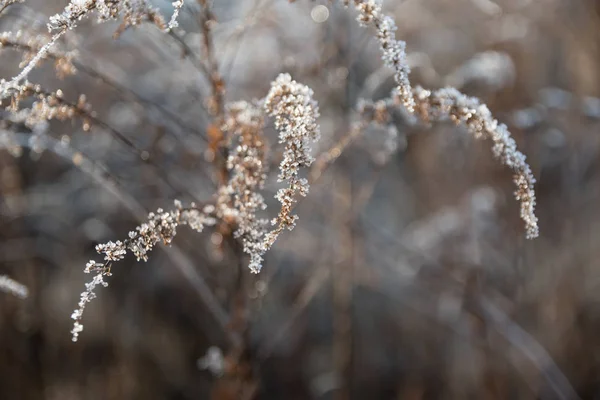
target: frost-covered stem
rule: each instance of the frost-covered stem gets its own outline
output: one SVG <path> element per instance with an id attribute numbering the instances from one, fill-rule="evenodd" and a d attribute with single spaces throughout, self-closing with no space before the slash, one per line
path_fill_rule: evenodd
<path id="1" fill-rule="evenodd" d="M 535 194 L 533 189 L 535 180 L 530 167 L 526 162 L 526 157 L 517 149 L 515 140 L 511 136 L 506 126 L 494 119 L 488 107 L 475 98 L 467 96 L 452 88 L 441 89 L 434 92 L 417 87 L 414 92 L 416 101 L 415 112 L 423 121 L 450 119 L 457 124 L 463 124 L 476 139 L 487 139 L 493 142 L 492 150 L 495 157 L 514 171 L 514 181 L 517 187 L 515 194 L 516 199 L 520 202 L 520 217 L 525 223 L 526 236 L 531 239 L 539 236 L 538 220 L 534 213 L 536 202 Z"/>
<path id="2" fill-rule="evenodd" d="M 36 66 L 38 62 L 44 58 L 50 50 L 65 33 L 76 26 L 77 22 L 82 18 L 91 10 L 95 8 L 95 1 L 91 0 L 87 0 L 84 4 L 75 4 L 71 3 L 67 6 L 62 14 L 58 14 L 50 18 L 48 25 L 48 31 L 55 32 L 49 42 L 42 46 L 18 75 L 14 77 L 9 81 L 4 80 L 0 81 L 0 99 L 10 96 L 12 91 L 17 90 L 20 86 L 22 81 L 26 79 L 29 74 Z"/>
<path id="3" fill-rule="evenodd" d="M 375 28 L 376 32 L 376 36 L 379 42 L 382 53 L 382 58 L 385 64 L 394 70 L 394 77 L 402 103 L 409 112 L 413 112 L 415 103 L 409 78 L 410 68 L 406 59 L 406 43 L 400 40 L 396 40 L 395 35 L 397 28 L 393 19 L 383 13 L 381 3 L 376 0 L 352 0 L 354 8 L 359 12 L 357 20 L 363 26 L 371 26 Z M 350 0 L 341 0 L 347 6 Z"/>
<path id="4" fill-rule="evenodd" d="M 100 285 L 105 287 L 109 284 L 103 280 L 111 275 L 112 264 L 123 259 L 129 251 L 139 260 L 147 261 L 149 252 L 160 242 L 166 245 L 170 245 L 176 234 L 177 226 L 186 225 L 198 232 L 202 231 L 205 226 L 212 226 L 216 222 L 212 215 L 216 211 L 214 207 L 209 205 L 199 209 L 193 204 L 187 208 L 183 208 L 180 202 L 175 201 L 175 209 L 168 211 L 158 209 L 156 213 L 149 213 L 147 222 L 140 225 L 133 231 L 129 232 L 128 238 L 122 241 L 110 242 L 96 246 L 96 251 L 104 256 L 104 262 L 90 260 L 86 265 L 85 272 L 96 274 L 90 283 L 86 283 L 86 290 L 81 295 L 78 307 L 71 316 L 74 321 L 74 326 L 71 332 L 73 341 L 77 341 L 80 333 L 83 329 L 81 322 L 86 305 L 96 297 L 95 288 Z"/>
<path id="5" fill-rule="evenodd" d="M 50 41 L 39 49 L 35 55 L 20 72 L 19 74 L 14 77 L 9 81 L 3 80 L 0 81 L 0 100 L 8 97 L 21 86 L 22 81 L 26 79 L 30 72 L 34 69 L 38 62 L 42 60 L 56 43 L 66 32 L 66 30 L 62 30 L 53 35 Z"/>
<path id="6" fill-rule="evenodd" d="M 41 36 L 31 36 L 26 32 L 22 31 L 0 33 L 0 50 L 7 48 L 13 49 L 21 52 L 25 55 L 21 65 L 27 65 L 29 55 L 34 55 L 38 53 L 43 46 L 47 44 L 46 39 Z M 53 50 L 48 50 L 38 62 L 38 67 L 41 60 L 49 59 L 54 61 L 57 76 L 61 79 L 69 75 L 73 75 L 77 70 L 72 62 L 76 54 L 74 51 L 69 52 Z M 27 86 L 25 84 L 20 86 Z"/>

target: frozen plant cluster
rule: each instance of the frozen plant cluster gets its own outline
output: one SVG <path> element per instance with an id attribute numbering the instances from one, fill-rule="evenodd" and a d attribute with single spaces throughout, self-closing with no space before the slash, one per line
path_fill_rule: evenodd
<path id="1" fill-rule="evenodd" d="M 284 229 L 293 230 L 298 216 L 292 213 L 298 196 L 307 196 L 309 189 L 308 180 L 300 177 L 300 167 L 308 167 L 313 163 L 314 159 L 311 153 L 311 142 L 317 141 L 320 137 L 320 130 L 316 121 L 319 116 L 319 108 L 317 103 L 313 98 L 313 91 L 307 86 L 294 81 L 289 74 L 281 74 L 271 85 L 271 89 L 264 101 L 264 108 L 268 115 L 275 118 L 275 126 L 279 132 L 279 143 L 284 145 L 283 158 L 279 167 L 278 182 L 287 182 L 287 187 L 278 190 L 276 197 L 281 204 L 281 208 L 277 217 L 272 220 L 272 225 L 276 225 L 276 228 L 266 234 L 262 249 L 263 253 L 269 250 L 277 238 Z M 255 272 L 260 272 L 262 253 L 251 254 L 250 268 Z"/>
<path id="2" fill-rule="evenodd" d="M 229 133 L 230 147 L 227 165 L 230 176 L 228 184 L 220 189 L 217 204 L 221 219 L 229 218 L 237 227 L 234 235 L 241 238 L 246 253 L 250 255 L 249 269 L 256 274 L 261 271 L 264 255 L 272 246 L 278 237 L 285 229 L 292 230 L 298 217 L 292 212 L 299 196 L 306 196 L 309 189 L 308 179 L 300 177 L 301 168 L 309 167 L 315 161 L 311 153 L 312 142 L 319 140 L 320 133 L 317 121 L 319 114 L 318 104 L 313 98 L 313 91 L 307 86 L 294 81 L 289 74 L 281 74 L 272 82 L 270 91 L 264 99 L 255 103 L 240 102 L 228 104 L 227 117 L 224 131 Z M 287 183 L 287 187 L 279 189 L 275 197 L 280 202 L 281 207 L 277 217 L 270 222 L 276 227 L 267 232 L 268 221 L 258 217 L 256 213 L 267 208 L 264 199 L 258 191 L 263 188 L 267 173 L 266 142 L 263 134 L 265 114 L 274 118 L 274 124 L 279 133 L 279 143 L 284 145 L 283 158 L 279 166 L 278 181 Z"/>

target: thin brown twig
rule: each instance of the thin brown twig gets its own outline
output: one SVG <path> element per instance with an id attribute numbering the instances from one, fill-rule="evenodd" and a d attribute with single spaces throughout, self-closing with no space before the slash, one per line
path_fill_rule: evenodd
<path id="1" fill-rule="evenodd" d="M 207 68 L 201 61 L 196 54 L 191 48 L 185 41 L 185 40 L 176 33 L 172 31 L 168 31 L 168 35 L 175 40 L 177 44 L 181 46 L 184 56 L 189 59 L 196 68 L 208 79 L 210 75 Z"/>
<path id="2" fill-rule="evenodd" d="M 363 121 L 360 121 L 352 126 L 348 132 L 337 141 L 326 151 L 319 156 L 314 163 L 309 174 L 310 179 L 309 180 L 311 184 L 319 180 L 321 176 L 329 166 L 335 162 L 342 154 L 359 136 L 363 134 L 368 124 Z"/>
<path id="3" fill-rule="evenodd" d="M 203 44 L 208 64 L 207 72 L 207 76 L 210 82 L 212 91 L 211 107 L 209 108 L 217 118 L 222 120 L 224 118 L 225 108 L 224 97 L 225 89 L 224 82 L 219 72 L 219 68 L 217 60 L 215 56 L 212 34 L 212 27 L 215 22 L 215 18 L 209 5 L 207 0 L 198 0 L 202 8 L 201 22 L 199 21 L 202 30 Z"/>
<path id="4" fill-rule="evenodd" d="M 197 21 L 202 31 L 203 46 L 207 62 L 206 73 L 211 89 L 211 94 L 208 100 L 208 111 L 214 118 L 213 124 L 209 128 L 209 150 L 215 156 L 213 159 L 219 175 L 218 175 L 221 185 L 226 185 L 228 180 L 227 160 L 228 152 L 225 145 L 227 140 L 221 128 L 225 120 L 225 83 L 219 71 L 219 66 L 215 54 L 212 33 L 212 27 L 215 22 L 215 17 L 207 0 L 198 0 L 202 11 Z"/>

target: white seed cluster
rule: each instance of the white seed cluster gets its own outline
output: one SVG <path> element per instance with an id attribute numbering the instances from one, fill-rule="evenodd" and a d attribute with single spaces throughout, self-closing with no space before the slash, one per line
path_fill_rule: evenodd
<path id="1" fill-rule="evenodd" d="M 316 121 L 319 116 L 318 104 L 313 100 L 313 91 L 308 87 L 293 80 L 289 74 L 281 74 L 271 85 L 271 89 L 265 99 L 257 103 L 238 102 L 229 104 L 226 111 L 227 116 L 223 130 L 229 134 L 229 155 L 226 166 L 231 175 L 228 184 L 220 189 L 217 202 L 218 216 L 224 220 L 237 226 L 235 236 L 241 238 L 245 252 L 250 255 L 249 269 L 256 274 L 261 271 L 264 255 L 272 246 L 280 234 L 286 229 L 292 230 L 298 217 L 292 213 L 298 196 L 306 196 L 309 189 L 308 181 L 300 176 L 301 168 L 310 166 L 314 160 L 311 151 L 311 143 L 319 139 L 319 128 Z M 264 134 L 264 122 L 265 114 L 274 117 L 275 126 L 279 132 L 279 143 L 284 145 L 283 158 L 279 167 L 278 181 L 287 183 L 286 187 L 278 190 L 276 197 L 281 204 L 279 215 L 270 222 L 276 226 L 272 231 L 267 231 L 268 221 L 258 217 L 257 213 L 266 209 L 266 203 L 259 191 L 263 188 L 267 171 L 267 152 Z"/>

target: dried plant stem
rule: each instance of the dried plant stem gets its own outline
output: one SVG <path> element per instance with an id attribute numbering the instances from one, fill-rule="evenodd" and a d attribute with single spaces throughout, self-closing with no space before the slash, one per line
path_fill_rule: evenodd
<path id="1" fill-rule="evenodd" d="M 227 172 L 226 163 L 227 157 L 226 150 L 223 146 L 225 142 L 224 136 L 220 129 L 225 120 L 224 99 L 223 95 L 224 89 L 224 82 L 220 77 L 216 63 L 210 63 L 210 68 L 203 63 L 185 41 L 185 40 L 173 31 L 167 32 L 182 48 L 183 54 L 207 80 L 211 87 L 211 94 L 207 103 L 204 101 L 199 104 L 206 113 L 214 118 L 213 122 L 207 129 L 207 134 L 203 136 L 207 141 L 211 155 L 209 158 L 216 166 L 218 173 L 218 180 L 221 185 L 227 183 Z M 212 53 L 212 41 L 210 38 L 210 29 L 206 28 L 208 33 L 204 32 L 206 23 L 200 22 L 204 35 L 204 42 L 208 41 L 211 55 Z"/>
<path id="2" fill-rule="evenodd" d="M 355 274 L 355 238 L 354 225 L 354 199 L 351 180 L 349 178 L 339 180 L 336 185 L 340 194 L 349 201 L 336 203 L 332 212 L 337 223 L 340 244 L 339 248 L 341 259 L 331 262 L 333 316 L 332 321 L 333 338 L 332 349 L 333 362 L 339 382 L 333 398 L 337 400 L 346 400 L 351 398 L 350 393 L 353 336 L 352 329 L 353 320 L 352 311 L 352 302 Z"/>
<path id="3" fill-rule="evenodd" d="M 514 348 L 518 350 L 528 359 L 533 363 L 540 372 L 549 388 L 553 391 L 558 399 L 565 400 L 572 400 L 580 398 L 568 379 L 550 355 L 539 342 L 515 322 L 510 319 L 501 309 L 497 307 L 489 300 L 480 295 L 477 303 L 478 309 L 485 321 L 510 343 Z"/>
<path id="4" fill-rule="evenodd" d="M 210 84 L 211 92 L 206 104 L 209 114 L 213 116 L 213 123 L 210 127 L 209 138 L 209 150 L 212 154 L 213 161 L 215 165 L 221 185 L 226 185 L 228 180 L 228 170 L 227 166 L 228 150 L 226 145 L 228 140 L 222 128 L 226 118 L 225 99 L 225 83 L 219 71 L 219 66 L 215 54 L 212 33 L 212 27 L 215 22 L 215 18 L 212 12 L 209 2 L 206 0 L 197 0 L 201 7 L 201 12 L 198 19 L 198 23 L 202 32 L 202 44 L 207 65 L 206 70 L 206 76 Z"/>
<path id="5" fill-rule="evenodd" d="M 120 183 L 118 178 L 110 173 L 107 167 L 103 164 L 97 161 L 91 159 L 81 152 L 74 149 L 65 143 L 45 134 L 40 134 L 33 140 L 31 134 L 18 132 L 10 132 L 11 138 L 19 147 L 25 147 L 37 152 L 49 151 L 58 156 L 71 163 L 84 174 L 88 175 L 102 187 L 116 196 L 137 216 L 145 216 L 142 208 L 136 206 L 137 202 L 125 199 L 122 195 L 119 189 Z M 5 144 L 0 144 L 0 147 L 4 148 Z"/>
<path id="6" fill-rule="evenodd" d="M 122 85 L 105 75 L 101 73 L 96 69 L 76 61 L 72 62 L 77 69 L 87 74 L 91 77 L 99 80 L 103 83 L 111 87 L 118 92 L 124 97 L 128 97 L 141 104 L 144 105 L 150 106 L 158 110 L 173 122 L 180 127 L 181 130 L 185 132 L 192 132 L 204 141 L 208 142 L 207 136 L 195 126 L 193 126 L 181 120 L 182 119 L 172 111 L 166 108 L 162 105 L 151 100 L 147 99 L 132 89 Z M 181 135 L 173 135 L 181 142 Z"/>

